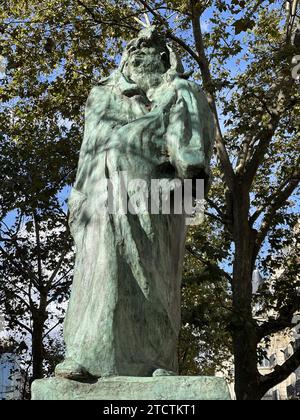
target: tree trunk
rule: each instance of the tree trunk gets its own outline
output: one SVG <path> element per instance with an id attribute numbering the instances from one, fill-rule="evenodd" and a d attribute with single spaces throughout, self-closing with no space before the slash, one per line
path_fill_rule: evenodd
<path id="1" fill-rule="evenodd" d="M 258 387 L 259 385 L 259 376 L 257 366 L 257 347 L 256 326 L 252 316 L 252 278 L 253 266 L 254 234 L 248 223 L 249 201 L 247 193 L 243 191 L 242 185 L 239 185 L 235 192 L 235 196 L 233 200 L 233 229 L 235 248 L 233 271 L 233 321 L 232 325 L 233 329 L 233 341 L 235 365 L 235 387 L 236 395 L 238 400 L 254 400 L 259 399 Z"/>
<path id="2" fill-rule="evenodd" d="M 43 346 L 43 330 L 44 322 L 40 318 L 33 320 L 32 343 L 32 363 L 33 369 L 32 376 L 32 380 L 39 379 L 43 377 L 43 359 L 44 355 Z"/>
<path id="3" fill-rule="evenodd" d="M 33 309 L 32 314 L 33 323 L 32 334 L 32 363 L 33 369 L 32 376 L 32 380 L 39 379 L 43 377 L 43 371 L 44 349 L 43 342 L 44 326 L 48 316 L 46 308 L 47 308 L 47 291 L 43 291 L 40 295 L 40 304 L 38 308 Z"/>

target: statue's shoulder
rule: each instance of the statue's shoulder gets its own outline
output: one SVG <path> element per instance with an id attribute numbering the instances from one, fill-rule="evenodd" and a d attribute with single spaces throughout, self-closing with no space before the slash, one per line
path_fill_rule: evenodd
<path id="1" fill-rule="evenodd" d="M 94 86 L 93 86 L 90 91 L 86 102 L 86 108 L 90 108 L 95 104 L 93 103 L 98 102 L 98 98 L 101 96 L 102 90 L 100 86 L 98 85 Z"/>
<path id="2" fill-rule="evenodd" d="M 108 89 L 114 86 L 114 84 L 112 81 L 104 80 L 100 80 L 98 84 L 93 86 L 90 91 L 89 96 L 96 96 L 100 94 L 103 94 L 103 91 Z"/>
<path id="3" fill-rule="evenodd" d="M 200 97 L 205 97 L 205 95 L 201 86 L 197 83 L 193 81 L 189 80 L 187 80 L 188 85 L 191 91 L 195 92 L 195 94 L 202 96 Z"/>
<path id="4" fill-rule="evenodd" d="M 173 82 L 178 90 L 186 91 L 198 98 L 202 101 L 206 101 L 206 97 L 200 85 L 197 83 L 193 81 L 180 77 L 176 77 Z"/>
<path id="5" fill-rule="evenodd" d="M 96 103 L 97 103 L 101 102 L 102 104 L 106 102 L 106 97 L 107 99 L 111 96 L 112 92 L 115 88 L 117 86 L 117 82 L 116 77 L 119 77 L 115 74 L 113 72 L 110 76 L 99 80 L 99 82 L 91 88 L 87 99 L 86 106 L 89 107 Z"/>
<path id="6" fill-rule="evenodd" d="M 174 78 L 172 83 L 177 87 L 180 88 L 188 89 L 190 91 L 198 92 L 202 92 L 201 86 L 193 81 L 186 78 L 182 77 L 179 75 Z"/>
<path id="7" fill-rule="evenodd" d="M 120 78 L 120 73 L 119 71 L 115 71 L 112 73 L 107 77 L 99 79 L 96 83 L 91 89 L 90 94 L 94 95 L 100 92 L 104 89 L 109 88 L 115 86 L 118 82 Z"/>
<path id="8" fill-rule="evenodd" d="M 127 81 L 120 70 L 116 70 L 109 76 L 98 81 L 97 85 L 93 86 L 90 92 L 89 97 L 92 101 L 95 98 L 104 97 L 107 95 L 109 96 L 114 94 L 118 95 L 128 87 L 132 88 L 132 84 Z"/>
<path id="9" fill-rule="evenodd" d="M 100 92 L 101 94 L 102 88 L 102 86 L 100 85 L 96 85 L 92 87 L 89 93 L 89 97 L 91 98 L 97 96 Z"/>

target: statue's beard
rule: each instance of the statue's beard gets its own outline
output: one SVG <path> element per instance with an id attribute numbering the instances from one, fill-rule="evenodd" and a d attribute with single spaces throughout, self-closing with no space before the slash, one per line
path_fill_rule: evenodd
<path id="1" fill-rule="evenodd" d="M 130 76 L 130 79 L 134 81 L 139 87 L 142 90 L 146 93 L 150 90 L 148 89 L 154 88 L 162 83 L 162 74 L 160 73 L 146 73 L 142 72 L 144 73 L 134 73 L 134 74 Z"/>
<path id="2" fill-rule="evenodd" d="M 161 84 L 163 77 L 163 72 L 157 70 L 157 68 L 154 69 L 153 67 L 149 68 L 148 66 L 144 66 L 140 65 L 141 66 L 130 66 L 125 73 L 128 78 L 137 84 L 139 88 L 145 92 L 145 94 L 150 90 L 148 89 L 154 88 Z"/>

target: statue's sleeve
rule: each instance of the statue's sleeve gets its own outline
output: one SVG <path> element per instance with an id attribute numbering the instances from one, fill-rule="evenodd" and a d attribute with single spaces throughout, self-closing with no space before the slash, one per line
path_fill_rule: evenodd
<path id="1" fill-rule="evenodd" d="M 167 140 L 170 163 L 175 167 L 179 177 L 185 179 L 204 179 L 207 187 L 210 172 L 209 168 L 215 134 L 214 121 L 206 98 L 200 87 L 192 82 L 181 79 L 176 82 L 177 99 L 170 111 L 170 117 L 167 132 Z"/>

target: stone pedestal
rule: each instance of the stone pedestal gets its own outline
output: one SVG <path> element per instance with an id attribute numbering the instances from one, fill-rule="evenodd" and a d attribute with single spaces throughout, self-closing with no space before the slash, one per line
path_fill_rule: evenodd
<path id="1" fill-rule="evenodd" d="M 94 383 L 85 383 L 59 378 L 53 378 L 38 380 L 34 381 L 32 385 L 32 399 L 35 400 L 229 400 L 231 399 L 228 387 L 224 379 L 216 377 L 190 376 L 162 376 L 158 377 L 113 377 L 101 379 Z"/>

